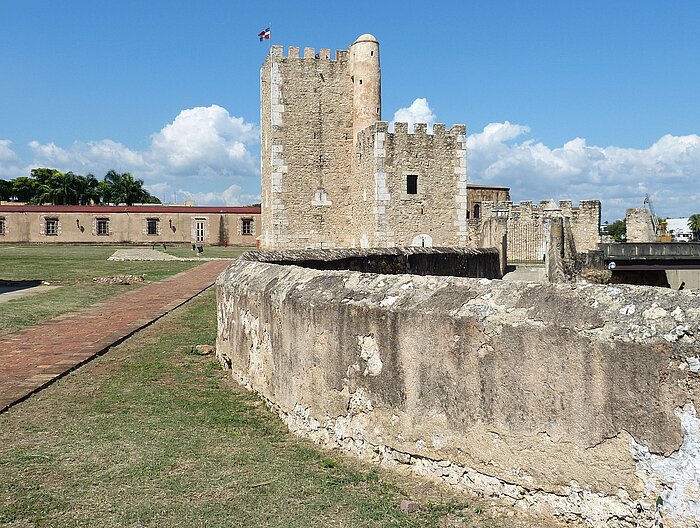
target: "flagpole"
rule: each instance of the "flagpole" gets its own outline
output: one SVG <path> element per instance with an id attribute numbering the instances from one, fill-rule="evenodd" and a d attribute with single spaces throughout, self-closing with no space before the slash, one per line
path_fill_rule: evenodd
<path id="1" fill-rule="evenodd" d="M 271 37 L 271 23 L 270 21 L 268 27 L 270 32 L 269 45 L 269 51 L 271 51 L 272 42 Z"/>

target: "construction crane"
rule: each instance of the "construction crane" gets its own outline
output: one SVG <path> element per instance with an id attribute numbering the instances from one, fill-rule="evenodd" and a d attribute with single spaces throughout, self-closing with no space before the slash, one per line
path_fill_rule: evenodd
<path id="1" fill-rule="evenodd" d="M 658 231 L 659 225 L 658 218 L 655 213 L 653 206 L 652 201 L 648 193 L 645 195 L 644 204 L 649 211 L 651 218 L 655 236 L 659 235 Z"/>

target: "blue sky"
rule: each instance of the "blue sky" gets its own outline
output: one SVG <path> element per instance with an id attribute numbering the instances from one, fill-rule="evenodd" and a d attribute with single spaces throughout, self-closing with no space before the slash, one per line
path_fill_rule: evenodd
<path id="1" fill-rule="evenodd" d="M 112 168 L 143 178 L 150 190 L 165 200 L 193 198 L 199 203 L 242 204 L 257 201 L 259 190 L 259 68 L 268 48 L 255 35 L 271 22 L 273 44 L 345 49 L 361 33 L 372 32 L 381 42 L 384 120 L 393 120 L 397 111 L 403 119 L 467 124 L 470 135 L 469 172 L 470 181 L 511 186 L 513 200 L 603 199 L 603 219 L 620 218 L 626 207 L 641 206 L 645 193 L 651 194 L 658 214 L 677 217 L 700 211 L 700 1 L 599 1 L 577 2 L 532 1 L 388 2 L 235 2 L 201 0 L 197 3 L 123 0 L 119 2 L 0 0 L 0 179 L 26 174 L 35 165 L 100 175 Z"/>

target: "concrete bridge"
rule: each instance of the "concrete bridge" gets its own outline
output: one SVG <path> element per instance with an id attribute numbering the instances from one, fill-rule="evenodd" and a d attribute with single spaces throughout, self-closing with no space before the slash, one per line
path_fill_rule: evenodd
<path id="1" fill-rule="evenodd" d="M 700 289 L 700 243 L 682 243 L 622 243 L 600 244 L 605 266 L 616 275 L 625 277 L 624 282 L 640 284 L 667 285 L 675 289 L 683 288 L 694 289 Z"/>

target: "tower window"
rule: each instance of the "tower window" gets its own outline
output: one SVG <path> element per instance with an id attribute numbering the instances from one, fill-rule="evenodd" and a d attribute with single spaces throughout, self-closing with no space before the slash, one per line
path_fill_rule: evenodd
<path id="1" fill-rule="evenodd" d="M 370 52 L 370 56 L 373 56 L 374 55 L 374 51 L 373 50 Z"/>
<path id="2" fill-rule="evenodd" d="M 418 175 L 407 175 L 407 182 L 406 193 L 409 194 L 414 194 L 412 195 L 418 194 Z"/>
<path id="3" fill-rule="evenodd" d="M 475 219 L 479 219 L 480 217 L 480 204 L 475 204 L 473 210 L 473 218 Z"/>
<path id="4" fill-rule="evenodd" d="M 362 79 L 360 79 L 359 82 L 360 85 L 362 85 Z"/>

